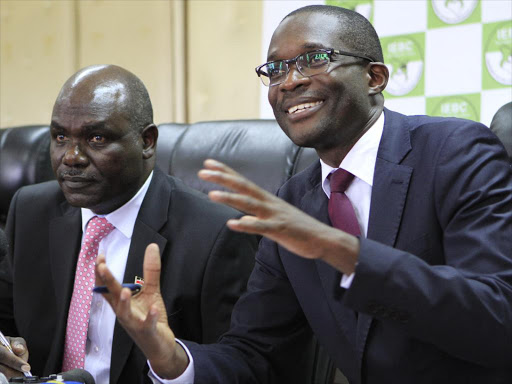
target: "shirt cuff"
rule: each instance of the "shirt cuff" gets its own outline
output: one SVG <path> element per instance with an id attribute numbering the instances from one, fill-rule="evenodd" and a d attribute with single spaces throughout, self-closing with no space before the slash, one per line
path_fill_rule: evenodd
<path id="1" fill-rule="evenodd" d="M 149 368 L 148 376 L 154 384 L 193 384 L 194 382 L 195 373 L 193 361 L 193 357 L 188 349 L 180 340 L 176 339 L 176 342 L 180 344 L 186 352 L 189 359 L 189 363 L 186 369 L 183 374 L 176 378 L 171 380 L 163 379 L 156 375 L 153 370 L 149 361 L 147 361 Z"/>
<path id="2" fill-rule="evenodd" d="M 351 285 L 355 275 L 355 272 L 354 272 L 349 275 L 343 274 L 341 280 L 340 286 L 343 288 L 347 289 L 350 288 Z"/>

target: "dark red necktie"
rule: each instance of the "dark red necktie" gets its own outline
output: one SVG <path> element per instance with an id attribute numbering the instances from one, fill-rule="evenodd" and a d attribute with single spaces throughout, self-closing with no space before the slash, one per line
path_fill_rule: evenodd
<path id="1" fill-rule="evenodd" d="M 356 236 L 360 236 L 360 228 L 353 207 L 345 193 L 346 190 L 352 181 L 354 177 L 351 173 L 343 169 L 339 169 L 329 175 L 331 192 L 328 207 L 329 216 L 333 227 L 337 228 L 348 233 Z"/>
<path id="2" fill-rule="evenodd" d="M 329 175 L 331 192 L 328 207 L 329 216 L 333 227 L 337 228 L 343 231 L 356 236 L 360 236 L 360 228 L 353 207 L 345 193 L 353 179 L 354 175 L 347 171 L 340 168 Z M 358 313 L 354 311 L 346 311 L 346 322 L 352 322 L 355 330 L 358 317 Z M 341 276 L 340 279 L 336 279 L 334 294 L 336 298 L 340 292 L 339 285 L 341 281 Z M 348 315 L 353 312 L 353 317 Z M 353 336 L 355 337 L 355 332 Z"/>

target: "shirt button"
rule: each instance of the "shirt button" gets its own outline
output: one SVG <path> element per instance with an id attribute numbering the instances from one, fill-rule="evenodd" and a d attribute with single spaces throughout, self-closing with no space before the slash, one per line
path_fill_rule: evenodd
<path id="1" fill-rule="evenodd" d="M 99 352 L 99 348 L 100 347 L 96 346 L 95 345 L 94 350 L 97 354 Z"/>

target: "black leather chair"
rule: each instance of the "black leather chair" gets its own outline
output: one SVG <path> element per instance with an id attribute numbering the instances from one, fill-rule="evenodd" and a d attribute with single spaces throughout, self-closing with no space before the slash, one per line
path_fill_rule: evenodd
<path id="1" fill-rule="evenodd" d="M 182 124 L 168 123 L 159 125 L 159 136 L 157 148 L 157 165 L 164 171 L 181 179 L 190 186 L 206 193 L 217 186 L 198 179 L 197 174 L 206 158 L 214 158 L 227 164 L 270 192 L 275 192 L 286 180 L 318 159 L 315 151 L 309 148 L 301 148 L 292 143 L 282 131 L 274 120 L 237 120 L 235 121 L 214 121 L 191 124 Z M 48 126 L 40 125 L 11 128 L 0 130 L 0 226 L 4 226 L 10 202 L 16 190 L 23 186 L 54 179 L 49 156 L 49 147 L 50 139 Z M 314 338 L 310 350 L 312 364 L 309 374 L 312 383 L 319 384 L 332 383 L 335 371 L 334 366 L 324 350 Z"/>
<path id="2" fill-rule="evenodd" d="M 49 147 L 50 139 L 48 126 L 27 126 L 19 128 L 11 128 L 0 131 L 0 225 L 4 226 L 10 202 L 15 192 L 22 186 L 49 180 L 54 178 L 49 156 Z"/>
<path id="3" fill-rule="evenodd" d="M 8 251 L 8 245 L 7 240 L 4 233 L 2 229 L 0 227 L 0 263 L 2 260 L 6 255 Z"/>
<path id="4" fill-rule="evenodd" d="M 209 157 L 222 161 L 248 177 L 266 190 L 274 192 L 290 177 L 306 167 L 318 158 L 314 150 L 307 148 L 300 148 L 293 144 L 280 129 L 274 120 L 239 120 L 235 121 L 219 121 L 203 122 L 189 125 L 169 123 L 159 125 L 159 137 L 157 149 L 157 165 L 164 171 L 181 179 L 192 188 L 207 192 L 215 187 L 198 179 L 197 174 L 204 160 Z M 0 131 L 0 223 L 4 225 L 10 202 L 16 190 L 22 186 L 54 179 L 49 156 L 49 127 L 40 125 L 10 128 Z"/>

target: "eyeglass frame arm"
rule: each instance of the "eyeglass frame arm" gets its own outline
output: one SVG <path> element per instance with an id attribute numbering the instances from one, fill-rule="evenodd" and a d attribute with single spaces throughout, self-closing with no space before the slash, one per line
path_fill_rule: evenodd
<path id="1" fill-rule="evenodd" d="M 284 62 L 287 67 L 287 73 L 289 72 L 290 64 L 292 63 L 296 63 L 299 57 L 312 52 L 325 52 L 329 54 L 329 61 L 331 61 L 331 56 L 334 52 L 334 54 L 347 56 L 359 58 L 367 60 L 371 62 L 376 62 L 374 59 L 364 55 L 356 54 L 349 52 L 341 50 L 337 50 L 332 48 L 326 49 L 321 49 L 304 52 L 298 55 L 294 58 L 290 59 L 275 60 L 262 64 L 255 68 L 255 70 L 259 78 L 262 75 L 271 78 L 266 73 L 259 70 L 263 67 L 275 62 Z"/>

